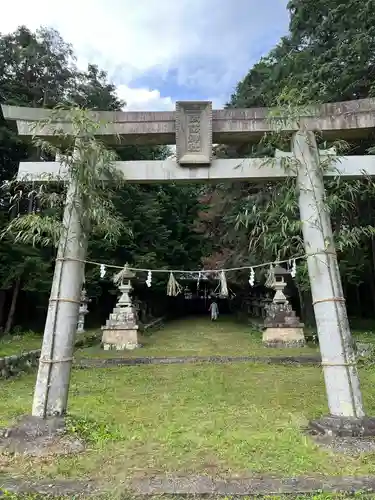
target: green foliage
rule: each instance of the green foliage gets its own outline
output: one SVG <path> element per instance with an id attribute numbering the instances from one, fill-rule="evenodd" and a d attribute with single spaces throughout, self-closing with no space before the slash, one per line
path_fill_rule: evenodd
<path id="1" fill-rule="evenodd" d="M 243 144 L 237 151 L 220 149 L 220 155 L 227 156 L 228 150 L 233 157 L 274 155 L 275 148 L 291 151 L 290 135 L 280 133 L 280 126 L 287 121 L 299 122 L 301 117 L 313 113 L 318 103 L 357 99 L 374 95 L 375 12 L 370 1 L 350 0 L 344 4 L 338 1 L 291 0 L 288 6 L 291 16 L 289 34 L 281 39 L 277 46 L 250 69 L 247 75 L 238 85 L 229 102 L 227 107 L 275 106 L 269 117 L 274 127 L 274 133 L 266 135 L 258 146 Z M 220 266 L 251 265 L 279 258 L 287 258 L 304 253 L 295 184 L 294 180 L 288 179 L 284 181 L 259 185 L 243 183 L 220 185 L 209 191 L 211 198 L 221 201 L 202 210 L 201 221 L 202 231 L 210 231 L 215 222 L 215 231 L 210 233 L 214 239 L 212 259 Z M 375 194 L 373 181 L 364 176 L 362 180 L 344 181 L 338 177 L 325 180 L 326 190 L 325 210 L 330 213 L 345 291 L 355 293 L 356 307 L 361 307 L 359 287 L 363 282 L 374 294 L 375 261 L 374 228 Z M 366 141 L 353 139 L 349 145 L 344 142 L 326 143 L 320 138 L 318 130 L 318 142 L 321 149 L 335 147 L 338 154 L 365 154 L 374 152 L 373 135 Z M 309 290 L 306 265 L 301 262 L 298 267 L 297 282 L 300 292 L 305 293 Z M 321 163 L 323 168 L 336 168 L 331 158 Z M 292 162 L 283 164 L 287 170 L 297 168 Z M 368 311 L 374 305 L 367 302 L 365 307 Z M 257 272 L 257 279 L 262 279 L 261 274 Z"/>
<path id="2" fill-rule="evenodd" d="M 71 434 L 80 438 L 89 444 L 99 445 L 97 446 L 103 445 L 107 442 L 119 439 L 120 433 L 116 427 L 107 423 L 99 422 L 89 418 L 70 415 L 65 418 L 66 427 L 66 431 Z"/>
<path id="3" fill-rule="evenodd" d="M 15 242 L 47 245 L 52 244 L 57 245 L 64 226 L 61 220 L 61 210 L 55 210 L 52 216 L 44 213 L 47 209 L 52 209 L 63 204 L 62 200 L 68 196 L 67 203 L 76 205 L 75 209 L 81 213 L 84 231 L 88 232 L 90 228 L 97 236 L 106 238 L 113 243 L 119 236 L 124 229 L 121 218 L 116 212 L 112 199 L 114 192 L 114 188 L 119 189 L 124 185 L 124 179 L 120 172 L 115 168 L 114 163 L 116 156 L 114 152 L 106 148 L 103 143 L 96 139 L 95 134 L 99 127 L 103 127 L 102 123 L 94 122 L 85 111 L 78 108 L 74 108 L 68 112 L 63 111 L 64 117 L 68 117 L 72 124 L 72 133 L 68 135 L 62 133 L 61 142 L 56 144 L 39 139 L 35 139 L 36 146 L 49 155 L 58 156 L 76 190 L 75 196 L 65 193 L 63 189 L 57 194 L 54 190 L 51 196 L 45 196 L 49 191 L 49 183 L 40 185 L 37 190 L 31 188 L 39 208 L 38 213 L 19 214 L 16 218 L 12 219 L 3 232 L 3 236 L 13 236 Z M 41 125 L 46 127 L 59 120 L 61 111 L 56 109 L 51 118 Z M 63 149 L 60 144 L 69 143 L 69 147 Z M 19 179 L 14 181 L 19 185 Z"/>
<path id="4" fill-rule="evenodd" d="M 248 265 L 304 253 L 294 180 L 258 185 L 238 183 L 202 187 L 166 185 L 141 186 L 121 184 L 121 190 L 112 189 L 107 197 L 97 180 L 93 183 L 89 167 L 85 173 L 86 196 L 95 191 L 101 202 L 83 208 L 90 214 L 92 234 L 89 245 L 89 258 L 122 266 L 126 261 L 137 267 L 162 267 L 197 268 L 203 263 L 209 268 Z M 290 31 L 269 54 L 261 59 L 238 85 L 228 105 L 237 107 L 272 105 L 276 106 L 272 115 L 276 130 L 257 145 L 241 145 L 240 149 L 217 147 L 217 154 L 223 156 L 272 156 L 276 148 L 290 150 L 290 136 L 279 133 L 278 125 L 287 120 L 296 119 L 313 111 L 316 104 L 374 95 L 375 14 L 369 1 L 349 0 L 345 6 L 336 0 L 325 2 L 294 0 L 288 3 L 291 16 Z M 72 48 L 53 30 L 41 29 L 34 33 L 22 27 L 9 35 L 0 35 L 0 99 L 10 104 L 53 107 L 84 107 L 90 109 L 119 110 L 123 104 L 102 70 L 92 64 L 84 72 L 76 69 Z M 26 247 L 25 242 L 43 245 L 58 241 L 65 192 L 59 187 L 50 185 L 42 192 L 33 187 L 35 202 L 34 210 L 28 211 L 29 201 L 24 194 L 25 186 L 11 186 L 9 195 L 3 192 L 0 231 L 10 226 L 17 244 L 5 237 L 0 253 L 0 276 L 4 288 L 11 288 L 17 277 L 22 276 L 22 289 L 32 289 L 39 278 L 44 290 L 48 290 L 53 264 L 53 249 Z M 332 178 L 326 181 L 327 196 L 326 208 L 330 213 L 345 288 L 353 289 L 362 283 L 370 287 L 374 296 L 375 252 L 373 223 L 375 212 L 374 183 L 369 179 L 347 182 Z M 2 180 L 12 178 L 19 160 L 35 155 L 47 159 L 56 152 L 40 144 L 36 147 L 19 139 L 14 128 L 2 121 L 0 125 L 0 176 Z M 166 158 L 169 152 L 167 147 L 119 146 L 109 153 L 123 160 Z M 374 150 L 371 136 L 368 141 L 356 141 L 350 144 L 318 142 L 322 149 L 333 146 L 347 154 L 365 154 Z M 99 280 L 98 268 L 87 268 L 87 280 L 90 294 L 98 297 L 109 284 Z M 306 268 L 301 262 L 297 275 L 298 288 L 303 292 L 309 291 Z M 109 213 L 118 215 L 106 240 L 106 217 Z M 8 211 L 11 206 L 17 207 L 23 217 L 14 218 Z M 25 238 L 25 228 L 33 228 L 32 237 Z M 153 286 L 164 286 L 160 279 L 155 279 Z M 291 162 L 284 165 L 288 170 L 296 167 Z M 20 199 L 13 198 L 18 191 L 24 191 Z M 247 276 L 239 274 L 234 279 L 247 280 Z M 332 167 L 332 161 L 326 161 L 322 167 Z M 11 268 L 8 277 L 3 269 Z"/>
<path id="5" fill-rule="evenodd" d="M 338 0 L 323 1 L 303 0 L 291 0 L 288 5 L 290 12 L 290 31 L 269 54 L 261 59 L 238 85 L 230 101 L 230 105 L 240 107 L 276 105 L 278 98 L 285 88 L 303 90 L 305 102 L 320 100 L 327 102 L 350 100 L 373 95 L 374 86 L 375 16 L 372 0 L 349 0 L 343 3 Z"/>
<path id="6" fill-rule="evenodd" d="M 0 233 L 4 233 L 0 248 L 0 288 L 11 291 L 16 279 L 21 278 L 21 291 L 32 290 L 35 301 L 47 304 L 47 295 L 51 283 L 55 250 L 53 246 L 58 241 L 66 192 L 62 186 L 47 180 L 42 185 L 22 182 L 10 182 L 17 170 L 18 162 L 30 158 L 52 160 L 57 151 L 71 171 L 76 173 L 84 193 L 83 208 L 91 221 L 91 235 L 89 243 L 89 259 L 121 266 L 126 262 L 139 267 L 199 267 L 201 257 L 205 250 L 192 227 L 200 206 L 197 199 L 200 190 L 195 186 L 156 185 L 148 186 L 128 185 L 112 170 L 110 174 L 115 182 L 110 186 L 102 184 L 99 178 L 114 160 L 164 159 L 171 153 L 167 146 L 125 146 L 119 143 L 110 152 L 95 138 L 93 133 L 98 124 L 92 123 L 80 108 L 98 110 L 119 111 L 124 104 L 118 97 L 116 87 L 108 82 L 107 74 L 95 65 L 89 65 L 86 72 L 76 69 L 72 47 L 63 41 L 55 30 L 41 29 L 33 32 L 22 26 L 13 33 L 0 36 L 0 102 L 14 105 L 56 108 L 55 116 L 67 109 L 74 115 L 76 136 L 80 129 L 89 128 L 89 133 L 78 143 L 78 150 L 85 151 L 85 155 L 70 157 L 71 141 L 66 142 L 60 152 L 56 146 L 39 141 L 33 144 L 19 137 L 14 124 L 5 122 L 0 114 L 0 182 L 4 185 L 0 197 Z M 110 287 L 107 280 L 100 281 L 98 268 L 88 267 L 86 271 L 87 285 L 92 298 L 98 297 Z M 162 281 L 155 279 L 152 287 L 164 286 Z M 86 168 L 75 169 L 79 162 Z M 98 154 L 103 161 L 98 163 Z M 95 197 L 89 195 L 95 191 Z"/>
<path id="7" fill-rule="evenodd" d="M 52 243 L 56 245 L 59 240 L 61 232 L 61 223 L 58 219 L 58 213 L 54 216 L 31 213 L 23 215 L 12 220 L 10 222 L 4 229 L 1 235 L 2 239 L 9 235 L 15 243 L 30 243 L 34 246 L 38 245 L 47 246 Z"/>
<path id="8" fill-rule="evenodd" d="M 67 95 L 67 87 L 75 76 L 75 68 L 73 64 L 73 48 L 63 40 L 57 31 L 52 29 L 40 28 L 34 33 L 24 26 L 20 26 L 15 32 L 0 36 L 0 97 L 2 102 L 13 105 L 34 106 L 55 106 L 64 101 Z"/>
<path id="9" fill-rule="evenodd" d="M 16 327 L 13 331 L 11 336 L 5 336 L 0 339 L 0 357 L 8 356 L 13 355 L 18 355 L 24 352 L 40 349 L 41 348 L 42 340 L 41 334 L 36 333 L 32 331 L 23 331 Z"/>
<path id="10" fill-rule="evenodd" d="M 86 109 L 115 111 L 121 108 L 125 103 L 116 97 L 116 87 L 112 84 L 108 83 L 106 72 L 101 70 L 95 65 L 89 64 L 86 72 L 78 72 L 76 77 L 73 82 L 72 88 L 70 89 L 68 99 L 71 104 Z"/>

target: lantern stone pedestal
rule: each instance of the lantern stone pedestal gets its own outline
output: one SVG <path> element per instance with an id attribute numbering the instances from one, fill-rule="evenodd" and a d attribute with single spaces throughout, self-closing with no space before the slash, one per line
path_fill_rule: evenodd
<path id="1" fill-rule="evenodd" d="M 266 316 L 264 324 L 263 339 L 263 344 L 267 347 L 299 347 L 305 345 L 304 326 L 294 312 L 284 293 L 284 289 L 286 285 L 284 278 L 285 275 L 290 274 L 280 266 L 276 266 L 274 270 L 274 278 L 271 284 L 276 293 L 271 304 L 266 306 Z"/>
<path id="2" fill-rule="evenodd" d="M 272 303 L 268 308 L 267 313 L 267 317 L 264 324 L 265 328 L 263 335 L 263 344 L 267 347 L 296 347 L 305 345 L 304 329 L 304 324 L 300 322 L 299 318 L 297 317 L 290 304 L 278 304 Z"/>
<path id="3" fill-rule="evenodd" d="M 126 282 L 121 282 L 119 288 L 121 295 L 114 309 L 106 323 L 102 328 L 103 333 L 102 342 L 104 350 L 132 350 L 140 346 L 138 339 L 137 309 L 132 303 L 130 296 L 132 290 L 131 279 L 135 275 L 129 271 L 123 278 Z"/>

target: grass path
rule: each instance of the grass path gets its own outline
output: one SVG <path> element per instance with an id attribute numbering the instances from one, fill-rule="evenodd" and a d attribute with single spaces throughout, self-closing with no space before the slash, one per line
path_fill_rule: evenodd
<path id="1" fill-rule="evenodd" d="M 261 333 L 255 331 L 249 326 L 231 321 L 230 318 L 220 318 L 218 322 L 213 322 L 208 318 L 189 318 L 168 323 L 153 335 L 142 340 L 144 347 L 133 351 L 104 351 L 98 346 L 78 350 L 75 355 L 77 358 L 84 357 L 102 358 L 109 357 L 163 357 L 186 356 L 201 356 L 218 355 L 245 356 L 308 355 L 315 354 L 319 351 L 313 347 L 286 349 L 271 349 L 263 347 Z"/>
<path id="2" fill-rule="evenodd" d="M 310 419 L 327 413 L 325 390 L 320 368 L 309 366 L 292 367 L 257 364 L 235 363 L 215 365 L 155 365 L 101 369 L 73 370 L 69 402 L 69 413 L 75 417 L 77 431 L 90 439 L 86 453 L 72 457 L 53 459 L 30 459 L 19 457 L 0 457 L 0 469 L 3 473 L 44 478 L 93 478 L 110 482 L 115 486 L 132 477 L 162 473 L 190 473 L 216 475 L 247 476 L 255 474 L 273 474 L 278 476 L 319 475 L 358 475 L 375 474 L 375 454 L 366 454 L 355 457 L 336 455 L 318 448 L 301 430 Z M 145 351 L 150 353 L 187 354 L 227 353 L 264 352 L 259 335 L 237 324 L 222 322 L 212 325 L 208 320 L 195 320 L 172 324 L 154 335 Z M 30 412 L 35 374 L 1 382 L 1 400 L 0 425 L 10 424 L 17 416 Z M 361 379 L 365 402 L 369 415 L 375 415 L 375 369 L 361 369 Z"/>

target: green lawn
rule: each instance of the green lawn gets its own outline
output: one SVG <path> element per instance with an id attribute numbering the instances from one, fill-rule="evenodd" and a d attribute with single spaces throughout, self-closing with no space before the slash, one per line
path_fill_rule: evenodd
<path id="1" fill-rule="evenodd" d="M 27 459 L 2 458 L 0 464 L 3 472 L 54 477 L 80 477 L 91 476 L 116 482 L 138 474 L 172 472 L 218 473 L 229 474 L 270 473 L 280 475 L 325 474 L 348 475 L 375 473 L 375 456 L 365 455 L 355 459 L 344 455 L 335 457 L 329 452 L 318 449 L 300 430 L 309 419 L 327 413 L 325 393 L 321 370 L 316 367 L 290 367 L 238 363 L 219 365 L 181 365 L 147 366 L 73 371 L 70 398 L 70 412 L 84 419 L 78 426 L 93 433 L 93 440 L 87 453 L 75 457 L 42 461 Z M 1 425 L 11 422 L 15 416 L 29 412 L 35 377 L 30 375 L 1 383 L 2 399 Z M 375 396 L 372 389 L 375 382 L 375 371 L 361 370 L 362 382 L 366 404 L 370 414 L 375 414 Z M 90 425 L 91 418 L 98 424 L 97 428 Z"/>
<path id="2" fill-rule="evenodd" d="M 295 500 L 347 500 L 355 498 L 362 500 L 373 500 L 375 495 L 367 493 L 363 493 L 359 492 L 354 495 L 335 493 L 327 494 L 323 493 L 311 494 L 306 494 L 294 496 L 288 495 L 268 495 L 264 498 L 268 500 L 290 500 L 291 497 Z M 61 497 L 31 494 L 12 494 L 7 492 L 6 496 L 7 500 L 66 500 L 67 496 Z M 196 500 L 200 496 L 190 495 L 163 495 L 162 500 Z M 211 500 L 238 500 L 239 496 L 223 496 L 211 495 L 207 497 Z M 140 497 L 129 493 L 121 494 L 115 498 L 121 498 L 121 500 L 139 500 Z M 114 493 L 110 492 L 106 494 L 100 495 L 93 497 L 97 500 L 115 500 Z M 241 500 L 252 500 L 257 497 L 251 496 L 241 496 Z M 160 496 L 156 495 L 154 496 L 148 496 L 149 500 L 160 500 Z M 74 499 L 79 500 L 77 499 L 83 500 L 88 497 L 74 496 Z"/>
<path id="3" fill-rule="evenodd" d="M 245 355 L 254 356 L 296 355 L 315 354 L 319 350 L 311 346 L 300 349 L 265 349 L 261 342 L 261 333 L 252 330 L 249 326 L 221 318 L 219 322 L 212 324 L 209 319 L 193 318 L 170 323 L 164 328 L 153 335 L 144 339 L 144 348 L 129 352 L 104 351 L 98 346 L 76 350 L 76 357 L 125 357 L 152 356 L 156 357 L 163 356 L 197 356 L 220 355 L 241 356 Z M 40 348 L 42 343 L 42 335 L 37 333 L 29 332 L 21 335 L 0 337 L 0 357 L 18 354 Z M 365 342 L 375 342 L 375 333 L 371 331 L 370 324 L 361 325 L 361 330 L 354 330 L 353 334 L 356 339 Z M 354 328 L 359 326 L 353 323 Z M 87 333 L 92 334 L 93 330 Z"/>
<path id="4" fill-rule="evenodd" d="M 41 349 L 43 337 L 41 333 L 28 332 L 23 334 L 14 336 L 8 336 L 1 338 L 0 336 L 0 357 L 16 355 L 33 350 Z M 86 340 L 92 340 L 92 337 L 96 334 L 98 330 L 88 330 L 88 331 L 76 337 L 76 342 L 81 342 Z"/>
<path id="5" fill-rule="evenodd" d="M 224 355 L 233 356 L 284 356 L 311 355 L 319 353 L 316 347 L 308 347 L 288 349 L 273 349 L 262 347 L 262 334 L 253 330 L 250 326 L 232 321 L 226 318 L 213 323 L 207 318 L 189 318 L 183 320 L 171 322 L 153 335 L 142 340 L 144 347 L 133 351 L 105 351 L 99 346 L 94 346 L 89 348 L 77 350 L 75 354 L 76 358 L 89 357 L 93 358 L 120 357 L 156 357 Z"/>
<path id="6" fill-rule="evenodd" d="M 34 477 L 93 477 L 116 485 L 136 475 L 153 474 L 170 472 L 226 475 L 275 474 L 280 476 L 309 474 L 340 475 L 375 474 L 375 455 L 363 455 L 358 457 L 338 456 L 318 448 L 301 430 L 311 418 L 328 413 L 322 374 L 320 367 L 304 366 L 298 367 L 244 363 L 233 364 L 155 365 L 101 369 L 73 370 L 69 404 L 70 414 L 80 419 L 74 423 L 77 429 L 90 439 L 86 453 L 74 457 L 46 460 L 6 457 L 0 457 L 0 469 L 4 473 Z M 195 354 L 261 354 L 270 351 L 261 347 L 259 337 L 245 327 L 227 322 L 213 324 L 204 320 L 193 321 L 179 322 L 166 327 L 150 338 L 150 345 L 142 350 L 152 355 Z M 18 416 L 30 411 L 35 375 L 27 375 L 1 382 L 2 408 L 0 426 L 8 425 Z M 363 367 L 361 374 L 363 392 L 369 414 L 375 415 L 375 371 Z"/>
<path id="7" fill-rule="evenodd" d="M 32 350 L 36 350 L 41 348 L 42 340 L 42 336 L 43 335 L 31 332 L 29 333 L 25 333 L 21 335 L 12 336 L 0 337 L 0 357 L 8 356 L 18 354 Z"/>

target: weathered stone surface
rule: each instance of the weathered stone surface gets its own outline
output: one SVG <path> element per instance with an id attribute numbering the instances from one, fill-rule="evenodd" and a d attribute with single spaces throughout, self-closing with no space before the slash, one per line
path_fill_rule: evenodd
<path id="1" fill-rule="evenodd" d="M 77 326 L 77 333 L 80 334 L 85 333 L 84 324 L 85 326 L 85 318 L 89 311 L 88 310 L 88 303 L 92 301 L 91 300 L 87 295 L 85 288 L 83 288 L 81 292 L 81 301 L 79 309 L 78 321 Z"/>
<path id="2" fill-rule="evenodd" d="M 136 275 L 127 269 L 126 278 L 118 285 L 121 294 L 109 318 L 106 322 L 106 325 L 102 327 L 103 334 L 102 339 L 104 350 L 116 349 L 117 350 L 132 350 L 140 346 L 138 339 L 138 313 L 137 309 L 133 303 L 130 295 L 132 291 L 131 279 Z"/>
<path id="3" fill-rule="evenodd" d="M 342 437 L 323 435 L 318 435 L 313 435 L 312 438 L 316 444 L 322 448 L 338 454 L 350 455 L 351 457 L 355 457 L 365 453 L 375 453 L 375 437 Z"/>
<path id="4" fill-rule="evenodd" d="M 264 324 L 265 327 L 274 328 L 303 328 L 304 325 L 300 321 L 291 307 L 289 303 L 283 304 L 277 304 L 273 303 L 268 307 L 267 314 Z"/>
<path id="5" fill-rule="evenodd" d="M 320 492 L 348 492 L 363 491 L 370 492 L 375 491 L 375 477 L 300 477 L 278 478 L 270 476 L 261 476 L 242 479 L 224 478 L 213 478 L 205 476 L 186 476 L 168 476 L 145 478 L 133 480 L 133 487 L 136 493 L 143 495 L 160 495 L 165 494 L 174 495 L 236 495 L 240 496 L 261 495 L 298 494 Z"/>
<path id="6" fill-rule="evenodd" d="M 277 301 L 277 291 L 273 302 L 266 306 L 266 318 L 264 322 L 265 329 L 263 332 L 263 344 L 267 347 L 297 347 L 305 345 L 305 340 L 303 328 L 304 326 L 296 315 L 288 301 L 286 299 L 281 290 L 281 296 L 283 297 L 281 301 Z M 281 283 L 285 286 L 285 282 Z M 280 282 L 278 288 L 280 288 Z"/>
<path id="7" fill-rule="evenodd" d="M 38 366 L 41 350 L 35 350 L 17 355 L 7 356 L 3 358 L 0 358 L 0 378 L 6 378 L 14 376 L 20 373 L 29 371 L 30 369 Z"/>
<path id="8" fill-rule="evenodd" d="M 331 416 L 327 416 L 310 422 L 309 426 L 312 432 L 323 435 L 337 437 L 364 437 L 375 436 L 375 418 L 364 417 L 362 418 L 349 417 Z"/>
<path id="9" fill-rule="evenodd" d="M 356 353 L 357 357 L 362 358 L 368 358 L 374 355 L 375 353 L 375 345 L 371 343 L 355 342 L 354 348 L 355 348 Z"/>
<path id="10" fill-rule="evenodd" d="M 178 101 L 176 104 L 176 144 L 177 160 L 181 165 L 188 164 L 194 165 L 199 164 L 210 164 L 212 159 L 212 102 L 186 102 Z"/>
<path id="11" fill-rule="evenodd" d="M 279 327 L 267 327 L 263 332 L 263 344 L 267 347 L 273 347 L 277 348 L 282 347 L 300 347 L 305 345 L 304 331 L 302 327 L 291 327 L 281 326 Z"/>
<path id="12" fill-rule="evenodd" d="M 120 326 L 114 326 L 109 329 L 103 329 L 102 342 L 105 350 L 115 349 L 118 350 L 131 350 L 137 347 L 139 343 L 138 340 L 138 327 L 126 328 L 126 325 Z"/>
<path id="13" fill-rule="evenodd" d="M 204 476 L 174 475 L 176 476 L 159 476 L 133 479 L 130 488 L 124 485 L 124 499 L 134 495 L 144 496 L 175 495 L 184 495 L 188 499 L 196 496 L 252 496 L 265 496 L 276 495 L 276 499 L 281 495 L 292 495 L 322 493 L 346 493 L 350 495 L 356 492 L 370 493 L 375 491 L 375 477 L 370 476 L 346 477 L 307 477 L 301 476 L 280 478 L 266 475 L 243 478 L 215 478 Z M 89 479 L 84 481 L 62 480 L 34 481 L 4 477 L 0 477 L 2 486 L 0 490 L 12 492 L 22 494 L 36 494 L 71 498 L 78 494 L 80 499 L 110 492 L 114 486 L 108 485 L 100 485 Z"/>
<path id="14" fill-rule="evenodd" d="M 17 355 L 8 356 L 0 359 L 0 378 L 6 378 L 18 375 L 38 367 L 41 350 L 33 350 Z M 95 333 L 96 334 L 82 336 L 76 340 L 75 345 L 76 348 L 94 345 L 100 343 L 99 334 Z"/>
<path id="15" fill-rule="evenodd" d="M 320 130 L 325 138 L 349 138 L 355 135 L 359 137 L 367 137 L 370 129 L 375 128 L 375 99 L 363 99 L 322 105 L 304 113 L 300 122 L 292 123 L 289 117 L 281 117 L 278 126 L 288 132 L 297 130 L 301 127 L 311 130 Z M 97 122 L 109 122 L 108 126 L 99 128 L 98 133 L 111 142 L 117 143 L 119 135 L 123 144 L 174 144 L 176 131 L 176 112 L 92 112 L 91 116 Z M 222 144 L 258 142 L 259 138 L 266 132 L 273 129 L 269 118 L 273 112 L 272 108 L 251 108 L 249 109 L 229 109 L 213 111 L 213 142 Z M 2 105 L 3 112 L 5 119 L 17 121 L 19 134 L 32 137 L 35 133 L 45 137 L 50 137 L 60 130 L 65 134 L 73 132 L 71 124 L 67 123 L 67 118 L 62 115 L 60 122 L 50 126 L 39 127 L 36 131 L 33 123 L 51 118 L 51 112 L 45 109 L 31 108 Z"/>
<path id="16" fill-rule="evenodd" d="M 266 475 L 243 478 L 233 478 L 229 477 L 215 478 L 204 476 L 176 475 L 172 476 L 157 476 L 133 479 L 129 488 L 124 484 L 124 498 L 130 497 L 132 493 L 139 496 L 182 495 L 189 499 L 196 495 L 206 497 L 210 495 L 221 496 L 265 496 L 276 495 L 277 499 L 281 495 L 292 495 L 322 493 L 346 493 L 350 495 L 356 492 L 370 493 L 375 491 L 375 477 L 370 476 L 346 477 L 307 477 L 301 476 L 280 478 Z M 71 498 L 75 495 L 84 498 L 107 493 L 114 487 L 110 485 L 100 485 L 90 479 L 83 481 L 63 480 L 33 481 L 4 477 L 0 477 L 2 486 L 1 490 L 21 494 L 30 493 Z"/>
<path id="17" fill-rule="evenodd" d="M 318 146 L 314 132 L 301 128 L 292 138 L 292 147 L 298 167 L 297 183 L 299 208 L 303 238 L 315 317 L 320 346 L 329 413 L 333 415 L 355 416 L 363 417 L 365 413 L 354 351 L 341 280 L 329 210 L 322 210 L 326 197 Z"/>
<path id="18" fill-rule="evenodd" d="M 243 159 L 213 159 L 210 166 L 180 166 L 177 161 L 171 159 L 165 160 L 115 162 L 117 169 L 122 172 L 129 183 L 174 182 L 215 182 L 229 180 L 245 180 L 249 182 L 259 182 L 268 179 L 281 179 L 295 176 L 292 171 L 286 172 L 279 159 L 265 161 L 261 158 L 247 158 Z M 340 175 L 344 178 L 357 178 L 362 176 L 362 171 L 366 171 L 370 176 L 375 176 L 375 156 L 357 156 L 339 157 L 332 170 L 324 171 L 327 177 Z M 23 180 L 42 181 L 46 182 L 52 178 L 67 180 L 67 173 L 65 167 L 56 162 L 21 162 L 19 166 L 18 179 Z"/>
<path id="19" fill-rule="evenodd" d="M 168 357 L 148 357 L 126 358 L 89 359 L 80 358 L 78 366 L 82 368 L 90 367 L 127 366 L 158 364 L 178 364 L 201 363 L 227 363 L 244 362 L 270 364 L 291 365 L 319 365 L 321 361 L 320 355 L 314 356 L 293 356 L 255 357 L 241 356 L 243 357 L 227 356 L 212 356 Z"/>
<path id="20" fill-rule="evenodd" d="M 0 498 L 3 493 L 6 497 L 6 493 L 10 493 L 22 495 L 40 495 L 47 500 L 56 497 L 60 498 L 65 497 L 71 500 L 79 494 L 79 498 L 95 498 L 96 493 L 99 493 L 99 487 L 91 480 L 82 481 L 76 480 L 50 480 L 34 481 L 30 480 L 5 477 L 0 477 Z"/>

